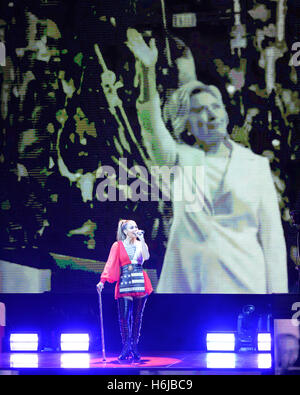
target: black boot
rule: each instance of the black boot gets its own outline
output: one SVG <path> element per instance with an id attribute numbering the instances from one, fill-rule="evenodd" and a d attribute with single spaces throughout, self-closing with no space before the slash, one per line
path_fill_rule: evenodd
<path id="1" fill-rule="evenodd" d="M 132 356 L 134 360 L 140 360 L 140 356 L 137 349 L 137 345 L 139 341 L 140 334 L 142 322 L 143 313 L 145 305 L 147 299 L 147 295 L 146 297 L 140 298 L 134 298 L 133 305 L 133 321 L 132 325 L 131 346 L 131 350 Z"/>
<path id="2" fill-rule="evenodd" d="M 118 359 L 121 361 L 129 359 L 131 352 L 130 342 L 131 336 L 131 325 L 132 307 L 133 301 L 126 298 L 120 297 L 122 298 L 118 298 L 118 310 L 120 330 L 122 340 L 123 348 L 121 353 Z"/>

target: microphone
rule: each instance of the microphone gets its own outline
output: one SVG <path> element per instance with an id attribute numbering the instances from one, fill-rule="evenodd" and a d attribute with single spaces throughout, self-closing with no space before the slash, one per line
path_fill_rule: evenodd
<path id="1" fill-rule="evenodd" d="M 144 230 L 140 230 L 136 232 L 136 235 L 139 236 L 143 236 L 145 232 Z"/>

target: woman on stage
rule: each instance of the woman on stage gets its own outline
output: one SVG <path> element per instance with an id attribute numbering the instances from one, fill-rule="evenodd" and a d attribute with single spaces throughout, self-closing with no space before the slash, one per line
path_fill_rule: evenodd
<path id="1" fill-rule="evenodd" d="M 106 264 L 102 273 L 100 281 L 97 285 L 98 292 L 101 292 L 106 281 L 111 283 L 117 282 L 115 289 L 115 298 L 118 304 L 118 310 L 120 329 L 123 346 L 123 348 L 118 360 L 125 360 L 130 358 L 131 355 L 134 360 L 139 360 L 140 356 L 137 349 L 141 328 L 143 312 L 148 295 L 153 291 L 150 279 L 147 274 L 142 268 L 143 262 L 150 258 L 148 247 L 144 240 L 143 231 L 139 230 L 134 220 L 121 220 L 118 225 L 117 236 L 117 241 L 113 243 Z"/>

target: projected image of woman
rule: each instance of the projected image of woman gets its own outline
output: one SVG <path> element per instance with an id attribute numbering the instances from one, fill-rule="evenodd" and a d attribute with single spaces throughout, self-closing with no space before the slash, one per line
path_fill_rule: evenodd
<path id="1" fill-rule="evenodd" d="M 268 159 L 260 156 L 230 139 L 227 130 L 229 118 L 219 90 L 215 86 L 203 84 L 195 79 L 184 84 L 172 93 L 161 112 L 160 99 L 156 85 L 156 67 L 158 52 L 154 38 L 147 45 L 142 35 L 134 29 L 127 29 L 127 45 L 134 55 L 140 88 L 140 95 L 136 105 L 144 143 L 152 163 L 161 167 L 176 168 L 170 189 L 178 194 L 176 199 L 171 195 L 173 215 L 163 266 L 157 289 L 158 293 L 284 293 L 288 291 L 287 280 L 287 264 L 286 249 L 277 196 L 272 178 Z M 185 177 L 185 171 L 191 168 L 196 170 L 189 177 Z M 180 187 L 184 193 L 182 200 L 178 199 Z"/>
<path id="2" fill-rule="evenodd" d="M 141 329 L 143 313 L 148 296 L 153 290 L 150 279 L 142 267 L 144 261 L 149 259 L 150 256 L 147 244 L 144 239 L 144 232 L 138 229 L 137 224 L 132 220 L 121 220 L 118 225 L 117 236 L 117 241 L 114 242 L 110 250 L 109 256 L 101 276 L 100 282 L 97 285 L 98 292 L 102 291 L 106 281 L 111 283 L 117 282 L 115 289 L 115 298 L 118 304 L 118 310 L 120 329 L 123 346 L 123 348 L 118 360 L 126 360 L 132 357 L 135 360 L 139 360 L 140 356 L 137 349 Z"/>

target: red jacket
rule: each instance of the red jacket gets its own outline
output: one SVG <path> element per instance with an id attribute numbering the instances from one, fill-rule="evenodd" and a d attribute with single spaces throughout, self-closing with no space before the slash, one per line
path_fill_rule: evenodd
<path id="1" fill-rule="evenodd" d="M 101 282 L 104 283 L 107 281 L 111 283 L 117 281 L 115 289 L 115 299 L 121 297 L 119 290 L 120 275 L 121 273 L 120 267 L 124 266 L 131 263 L 131 261 L 124 246 L 122 241 L 117 241 L 113 243 L 110 251 L 108 259 L 106 263 L 103 271 L 101 275 Z M 149 295 L 153 290 L 151 282 L 146 272 L 143 270 L 144 277 L 145 283 L 145 292 L 132 293 L 122 294 L 122 296 L 143 296 L 147 294 Z M 142 260 L 142 257 L 139 257 L 139 260 Z"/>

